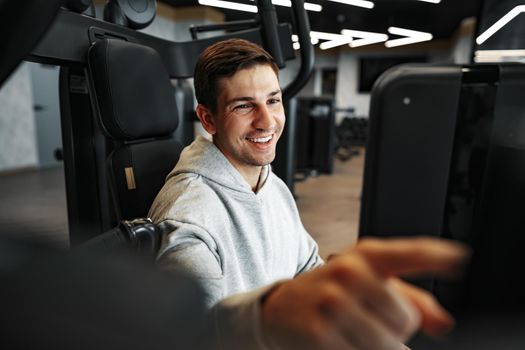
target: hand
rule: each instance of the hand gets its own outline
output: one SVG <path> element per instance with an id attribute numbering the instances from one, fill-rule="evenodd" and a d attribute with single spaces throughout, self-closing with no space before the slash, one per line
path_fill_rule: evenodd
<path id="1" fill-rule="evenodd" d="M 427 274 L 448 276 L 456 274 L 459 267 L 465 263 L 468 256 L 467 250 L 458 244 L 430 238 L 376 240 L 366 238 L 343 254 L 331 260 L 324 266 L 301 275 L 276 287 L 266 298 L 262 307 L 262 317 L 263 331 L 268 342 L 277 348 L 290 349 L 365 349 L 376 350 L 405 349 L 404 343 L 420 328 L 429 335 L 440 335 L 453 326 L 454 320 L 437 302 L 431 294 L 399 280 L 396 276 L 413 276 Z"/>

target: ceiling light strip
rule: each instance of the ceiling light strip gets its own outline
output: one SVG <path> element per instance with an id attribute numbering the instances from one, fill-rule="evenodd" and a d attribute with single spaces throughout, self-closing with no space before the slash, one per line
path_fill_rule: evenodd
<path id="1" fill-rule="evenodd" d="M 319 46 L 320 49 L 325 50 L 349 44 L 352 42 L 353 38 L 350 36 L 344 37 L 346 36 L 341 36 L 341 38 L 323 42 Z"/>
<path id="2" fill-rule="evenodd" d="M 344 4 L 354 6 L 370 9 L 374 8 L 375 6 L 374 2 L 365 0 L 328 0 L 330 1 Z"/>
<path id="3" fill-rule="evenodd" d="M 315 31 L 311 31 L 310 34 L 312 38 L 316 38 L 322 40 L 337 40 L 342 38 L 342 35 L 340 34 L 331 33 Z"/>
<path id="4" fill-rule="evenodd" d="M 250 5 L 237 3 L 228 1 L 218 0 L 198 0 L 199 4 L 209 6 L 222 8 L 227 9 L 242 11 L 246 12 L 257 13 L 258 11 L 257 7 L 254 5 Z"/>
<path id="5" fill-rule="evenodd" d="M 479 50 L 474 53 L 474 62 L 482 63 L 493 62 L 525 62 L 525 50 L 521 49 L 516 50 Z"/>
<path id="6" fill-rule="evenodd" d="M 385 46 L 389 48 L 418 43 L 433 40 L 433 35 L 429 33 L 411 30 L 406 29 L 397 27 L 391 27 L 387 29 L 389 33 L 395 35 L 405 36 L 405 38 L 390 40 L 385 43 Z"/>
<path id="7" fill-rule="evenodd" d="M 312 45 L 317 45 L 319 43 L 319 39 L 311 36 L 311 41 Z M 299 39 L 297 35 L 293 34 L 291 38 L 293 43 L 298 43 L 299 41 Z"/>
<path id="8" fill-rule="evenodd" d="M 475 57 L 485 58 L 489 58 L 493 57 L 495 58 L 502 57 L 525 57 L 525 50 L 521 49 L 516 49 L 512 50 L 479 50 L 475 52 Z"/>
<path id="9" fill-rule="evenodd" d="M 511 21 L 516 17 L 525 11 L 525 5 L 518 5 L 509 12 L 489 28 L 476 39 L 477 44 L 480 45 L 482 44 Z"/>
<path id="10" fill-rule="evenodd" d="M 367 32 L 363 31 L 351 30 L 343 29 L 341 32 L 343 35 L 350 36 L 354 38 L 359 38 L 358 40 L 354 40 L 348 45 L 353 48 L 384 42 L 388 40 L 388 35 L 381 33 Z"/>
<path id="11" fill-rule="evenodd" d="M 418 1 L 431 3 L 436 4 L 442 3 L 441 2 L 441 0 L 418 0 Z"/>
<path id="12" fill-rule="evenodd" d="M 324 9 L 321 5 L 312 3 L 305 2 L 304 4 L 304 8 L 309 11 L 316 12 L 320 12 Z M 289 0 L 272 0 L 272 4 L 274 5 L 286 7 L 291 7 L 293 3 Z M 249 0 L 252 1 L 256 1 L 254 0 Z"/>

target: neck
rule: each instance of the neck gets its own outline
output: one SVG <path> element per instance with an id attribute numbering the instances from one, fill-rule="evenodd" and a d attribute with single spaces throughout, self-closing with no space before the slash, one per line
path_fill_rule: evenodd
<path id="1" fill-rule="evenodd" d="M 232 164 L 234 167 L 241 175 L 249 185 L 251 189 L 255 192 L 258 186 L 258 184 L 260 176 L 262 170 L 262 166 L 249 166 L 251 167 L 243 166 L 238 166 L 232 162 Z"/>

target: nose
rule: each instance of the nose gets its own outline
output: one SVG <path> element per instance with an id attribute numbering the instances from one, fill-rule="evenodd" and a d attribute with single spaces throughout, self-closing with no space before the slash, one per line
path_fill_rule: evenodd
<path id="1" fill-rule="evenodd" d="M 273 131 L 276 127 L 276 122 L 275 117 L 272 112 L 268 107 L 269 106 L 264 105 L 259 108 L 256 118 L 254 120 L 253 125 L 256 129 L 264 131 Z"/>

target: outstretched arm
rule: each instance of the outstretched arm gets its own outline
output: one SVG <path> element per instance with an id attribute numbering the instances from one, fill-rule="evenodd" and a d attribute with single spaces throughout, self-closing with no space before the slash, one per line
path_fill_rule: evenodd
<path id="1" fill-rule="evenodd" d="M 428 274 L 446 276 L 457 274 L 460 267 L 465 263 L 468 256 L 467 250 L 459 244 L 431 238 L 381 240 L 366 239 L 320 268 L 303 274 L 292 280 L 280 284 L 267 295 L 262 304 L 262 326 L 265 339 L 273 347 L 291 349 L 404 349 L 402 343 L 406 341 L 419 329 L 430 335 L 440 335 L 455 324 L 452 318 L 429 293 L 401 281 L 397 276 L 414 276 Z"/>

